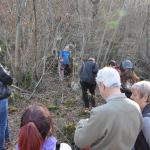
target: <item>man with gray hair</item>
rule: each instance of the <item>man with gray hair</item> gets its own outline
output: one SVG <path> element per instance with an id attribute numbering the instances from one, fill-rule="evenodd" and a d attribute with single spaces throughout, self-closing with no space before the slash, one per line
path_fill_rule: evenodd
<path id="1" fill-rule="evenodd" d="M 102 68 L 104 69 L 99 70 L 96 79 L 99 90 L 102 97 L 107 102 L 104 105 L 96 107 L 95 108 L 91 110 L 90 118 L 88 119 L 84 119 L 80 120 L 77 126 L 74 137 L 75 144 L 80 148 L 88 148 L 92 150 L 131 150 L 142 127 L 142 117 L 140 109 L 138 105 L 138 104 L 133 101 L 132 101 L 125 96 L 125 94 L 120 92 L 120 84 L 121 86 L 120 77 L 118 71 L 113 68 L 107 67 Z"/>

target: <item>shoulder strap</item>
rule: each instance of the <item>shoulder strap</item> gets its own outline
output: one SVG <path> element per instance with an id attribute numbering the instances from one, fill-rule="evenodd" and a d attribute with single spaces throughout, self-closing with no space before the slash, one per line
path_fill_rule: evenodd
<path id="1" fill-rule="evenodd" d="M 60 150 L 60 143 L 57 142 L 56 145 L 56 150 Z"/>
<path id="2" fill-rule="evenodd" d="M 148 113 L 143 115 L 145 116 L 143 117 L 150 117 L 150 114 Z"/>

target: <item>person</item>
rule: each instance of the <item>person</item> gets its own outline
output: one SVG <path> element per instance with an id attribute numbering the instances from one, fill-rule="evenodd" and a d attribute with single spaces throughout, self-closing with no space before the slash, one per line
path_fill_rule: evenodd
<path id="1" fill-rule="evenodd" d="M 16 150 L 60 150 L 71 150 L 71 148 L 68 144 L 64 143 L 59 144 L 58 145 L 57 140 L 53 134 L 54 130 L 54 127 L 52 117 L 50 113 L 46 107 L 35 105 L 31 105 L 25 110 L 21 118 L 20 130 L 19 133 L 18 142 L 16 146 Z"/>
<path id="2" fill-rule="evenodd" d="M 119 73 L 120 75 L 120 68 L 116 61 L 114 60 L 110 60 L 108 64 L 108 67 L 111 67 L 116 69 Z"/>
<path id="3" fill-rule="evenodd" d="M 63 79 L 64 76 L 66 76 L 70 75 L 71 71 L 70 66 L 70 59 L 71 55 L 69 51 L 70 49 L 68 44 L 67 47 L 66 45 L 64 49 L 60 51 L 58 55 L 59 55 L 59 59 L 60 63 L 59 72 Z"/>
<path id="4" fill-rule="evenodd" d="M 115 68 L 116 64 L 116 61 L 114 60 L 110 60 L 108 64 L 109 67 L 111 67 Z"/>
<path id="5" fill-rule="evenodd" d="M 134 67 L 133 63 L 129 60 L 128 59 L 123 61 L 122 61 L 120 65 L 121 75 L 120 73 L 121 79 L 121 84 L 122 82 L 121 88 L 121 90 L 129 99 L 132 93 L 131 92 L 131 86 L 135 83 L 139 81 L 140 81 L 140 79 L 136 74 L 134 71 Z"/>
<path id="6" fill-rule="evenodd" d="M 142 112 L 143 118 L 143 126 L 142 130 L 139 134 L 134 147 L 135 150 L 150 150 L 150 82 L 148 81 L 142 81 L 135 83 L 131 88 L 132 93 L 131 98 L 132 99 L 139 104 L 140 107 Z"/>
<path id="7" fill-rule="evenodd" d="M 106 103 L 105 105 L 99 106 L 96 107 L 91 110 L 90 118 L 88 119 L 81 119 L 77 125 L 75 132 L 74 139 L 76 145 L 80 148 L 88 148 L 91 150 L 131 150 L 138 135 L 142 127 L 142 117 L 140 109 L 138 105 L 138 104 L 133 101 L 132 101 L 125 96 L 125 94 L 120 92 L 120 84 L 121 86 L 120 78 L 119 74 L 116 69 L 109 67 L 104 67 L 103 69 L 99 70 L 96 79 L 99 89 L 101 96 L 105 99 Z"/>
<path id="8" fill-rule="evenodd" d="M 90 105 L 90 101 L 93 108 L 94 106 L 95 108 L 95 95 L 96 83 L 95 79 L 98 69 L 98 67 L 96 63 L 94 58 L 92 57 L 89 58 L 89 59 L 83 62 L 80 70 L 80 82 L 82 90 L 82 98 L 86 109 L 89 109 Z M 90 95 L 92 96 L 89 96 L 87 91 L 89 90 Z"/>
<path id="9" fill-rule="evenodd" d="M 11 76 L 9 74 L 0 63 L 0 150 L 4 150 L 5 149 L 5 145 L 8 141 L 9 143 L 9 138 L 8 121 L 8 98 L 11 94 L 11 92 L 8 86 L 12 84 L 13 80 Z"/>

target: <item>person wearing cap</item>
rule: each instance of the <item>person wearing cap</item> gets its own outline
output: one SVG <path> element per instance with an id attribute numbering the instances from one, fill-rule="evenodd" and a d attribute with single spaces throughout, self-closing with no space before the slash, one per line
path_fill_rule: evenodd
<path id="1" fill-rule="evenodd" d="M 94 58 L 93 57 L 89 57 L 88 59 L 83 62 L 80 70 L 80 81 L 82 92 L 82 97 L 84 104 L 85 108 L 85 112 L 86 110 L 87 112 L 90 106 L 90 102 L 93 108 L 94 106 L 95 108 L 95 96 L 96 82 L 95 78 L 98 71 L 98 67 L 96 63 Z M 90 94 L 89 96 L 88 94 L 88 89 Z"/>
<path id="2" fill-rule="evenodd" d="M 140 107 L 142 112 L 143 118 L 143 127 L 140 133 L 139 134 L 134 147 L 134 150 L 150 150 L 150 82 L 148 81 L 142 81 L 135 83 L 131 88 L 132 93 L 131 98 L 132 99 L 139 104 Z"/>
<path id="3" fill-rule="evenodd" d="M 65 46 L 65 48 L 59 52 L 59 56 L 60 66 L 60 71 L 62 74 L 63 77 L 65 74 L 65 76 L 70 75 L 71 71 L 70 66 L 70 59 L 71 55 L 69 49 L 70 51 L 69 45 Z"/>
<path id="4" fill-rule="evenodd" d="M 131 86 L 135 83 L 139 81 L 140 81 L 140 79 L 136 74 L 134 71 L 134 67 L 133 63 L 129 60 L 128 59 L 123 61 L 122 61 L 120 65 L 120 69 L 121 73 L 120 72 L 121 81 L 122 85 L 121 83 L 121 89 L 122 93 L 126 93 L 125 94 L 129 99 L 132 93 L 131 92 Z"/>
<path id="5" fill-rule="evenodd" d="M 91 110 L 90 118 L 88 119 L 81 119 L 77 125 L 75 132 L 74 139 L 76 145 L 80 148 L 85 148 L 87 147 L 91 149 L 89 150 L 131 150 L 142 127 L 142 118 L 141 111 L 138 104 L 133 101 L 132 101 L 125 96 L 125 94 L 120 92 L 120 87 L 121 83 L 120 80 L 120 76 L 116 69 L 109 67 L 104 67 L 103 69 L 99 70 L 96 79 L 99 89 L 100 93 L 102 97 L 106 102 L 104 105 L 96 107 Z"/>

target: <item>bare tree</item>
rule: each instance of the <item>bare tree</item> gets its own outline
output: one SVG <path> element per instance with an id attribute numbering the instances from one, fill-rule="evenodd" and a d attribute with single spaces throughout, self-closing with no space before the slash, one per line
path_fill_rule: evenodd
<path id="1" fill-rule="evenodd" d="M 149 39 L 150 34 L 149 23 L 150 3 L 149 1 L 133 0 L 87 0 L 46 0 L 7 0 L 0 0 L 0 14 L 1 12 L 0 20 L 1 26 L 0 39 L 7 47 L 7 54 L 10 58 L 15 77 L 18 80 L 28 72 L 32 74 L 33 80 L 37 75 L 38 79 L 42 74 L 44 66 L 43 61 L 47 59 L 47 57 L 52 55 L 53 50 L 59 50 L 69 43 L 75 43 L 76 47 L 77 53 L 82 59 L 85 54 L 91 54 L 97 56 L 97 62 L 104 66 L 110 58 L 116 59 L 119 61 L 127 57 L 138 61 L 144 58 L 144 62 L 148 64 L 150 63 L 149 58 L 150 53 L 149 50 Z M 14 44 L 15 46 L 15 52 L 14 49 Z"/>

